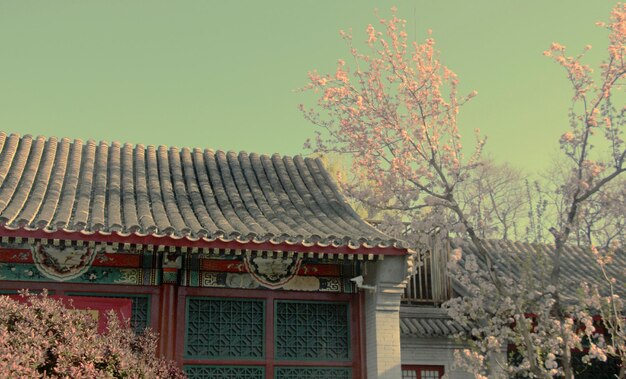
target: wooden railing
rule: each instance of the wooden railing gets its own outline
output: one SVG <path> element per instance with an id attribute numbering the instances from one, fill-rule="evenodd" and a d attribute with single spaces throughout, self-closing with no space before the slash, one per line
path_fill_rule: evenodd
<path id="1" fill-rule="evenodd" d="M 411 277 L 404 291 L 402 302 L 405 304 L 440 304 L 450 299 L 452 292 L 452 288 L 450 280 L 447 274 L 447 263 L 449 259 L 451 248 L 446 238 L 438 235 L 428 237 L 427 249 L 418 250 L 418 252 L 414 258 L 414 273 Z M 379 221 L 369 220 L 367 221 L 383 232 L 390 234 L 395 234 L 391 231 L 385 230 Z M 411 233 L 415 233 L 410 230 L 409 223 L 405 223 L 404 231 L 399 233 L 405 235 Z"/>
<path id="2" fill-rule="evenodd" d="M 437 237 L 432 237 L 430 240 L 429 249 L 416 254 L 414 263 L 415 271 L 411 277 L 404 292 L 403 303 L 412 304 L 425 304 L 442 303 L 450 299 L 451 293 L 451 285 L 446 266 L 450 255 L 450 246 L 447 241 Z"/>

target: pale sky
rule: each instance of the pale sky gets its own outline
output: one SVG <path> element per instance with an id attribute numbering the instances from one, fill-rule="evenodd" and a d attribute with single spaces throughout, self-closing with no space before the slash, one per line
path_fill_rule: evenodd
<path id="1" fill-rule="evenodd" d="M 596 21 L 607 20 L 614 1 L 477 0 L 467 1 L 404 0 L 395 2 L 354 0 L 276 1 L 77 1 L 0 1 L 0 130 L 28 134 L 149 144 L 199 147 L 292 155 L 306 152 L 301 145 L 315 131 L 296 110 L 299 103 L 311 104 L 313 98 L 295 91 L 307 83 L 307 71 L 333 72 L 337 59 L 349 55 L 337 31 L 352 29 L 356 40 L 365 40 L 365 26 L 376 22 L 375 7 L 383 14 L 396 4 L 399 16 L 409 20 L 408 31 L 423 41 L 427 29 L 432 29 L 444 62 L 458 74 L 464 91 L 478 90 L 479 96 L 461 110 L 459 125 L 470 139 L 473 128 L 480 128 L 488 137 L 487 151 L 501 161 L 507 161 L 530 172 L 548 166 L 551 155 L 558 149 L 558 137 L 567 130 L 567 110 L 571 93 L 563 71 L 541 53 L 555 40 L 579 52 L 586 44 L 594 45 L 591 58 L 598 60 L 606 46 L 606 31 L 594 25 Z"/>

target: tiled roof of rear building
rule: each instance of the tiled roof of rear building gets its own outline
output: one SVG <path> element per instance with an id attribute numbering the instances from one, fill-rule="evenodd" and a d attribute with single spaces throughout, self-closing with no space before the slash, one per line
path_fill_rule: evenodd
<path id="1" fill-rule="evenodd" d="M 192 238 L 218 238 L 228 240 L 344 246 L 386 247 L 398 245 L 397 241 L 381 233 L 360 219 L 340 195 L 336 186 L 318 159 L 287 157 L 183 148 L 126 144 L 37 137 L 0 134 L 0 223 L 10 228 L 79 231 L 87 233 L 98 232 L 132 233 L 142 235 L 167 235 Z"/>
<path id="2" fill-rule="evenodd" d="M 555 253 L 554 245 L 520 242 L 489 240 L 483 242 L 493 261 L 496 270 L 524 286 L 533 285 L 539 287 L 548 286 L 552 268 L 552 260 Z M 605 288 L 606 282 L 600 266 L 596 263 L 597 259 L 589 247 L 577 246 L 566 243 L 560 257 L 561 285 L 561 296 L 566 301 L 576 301 L 579 296 L 580 283 L 585 282 L 592 286 L 597 286 L 601 289 Z M 623 272 L 626 267 L 626 256 L 623 249 L 619 249 L 612 256 L 612 263 L 605 266 L 608 276 L 616 278 L 623 277 Z M 475 255 L 479 266 L 486 270 L 486 264 L 484 258 L 470 242 L 457 245 L 465 251 Z M 621 297 L 626 296 L 626 286 L 621 280 L 614 284 L 613 290 Z M 464 256 L 461 260 L 461 265 L 464 266 Z"/>

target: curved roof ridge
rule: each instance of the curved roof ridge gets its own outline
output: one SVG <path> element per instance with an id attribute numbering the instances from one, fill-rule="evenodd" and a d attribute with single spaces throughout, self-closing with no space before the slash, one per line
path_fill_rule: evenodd
<path id="1" fill-rule="evenodd" d="M 0 223 L 11 229 L 97 233 L 115 233 L 160 236 L 233 240 L 244 243 L 248 242 L 327 247 L 331 249 L 342 246 L 352 249 L 393 247 L 405 250 L 399 241 L 383 234 L 362 220 L 347 203 L 320 161 L 296 155 L 264 154 L 183 147 L 88 140 L 9 134 L 0 131 Z"/>

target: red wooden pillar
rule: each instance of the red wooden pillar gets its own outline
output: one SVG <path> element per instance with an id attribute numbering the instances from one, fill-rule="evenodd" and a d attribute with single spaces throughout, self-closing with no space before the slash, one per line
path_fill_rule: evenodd
<path id="1" fill-rule="evenodd" d="M 181 257 L 166 253 L 163 258 L 162 283 L 160 287 L 159 314 L 159 336 L 158 351 L 160 355 L 169 360 L 176 360 L 177 356 L 176 351 L 177 322 L 178 292 L 178 271 L 181 265 Z M 177 363 L 182 366 L 182 361 Z"/>
<path id="2" fill-rule="evenodd" d="M 176 348 L 176 315 L 178 292 L 178 287 L 174 284 L 166 283 L 168 284 L 162 284 L 160 290 L 159 313 L 159 341 L 158 348 L 159 354 L 167 359 L 175 360 L 176 356 L 175 354 Z"/>

